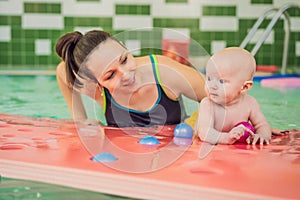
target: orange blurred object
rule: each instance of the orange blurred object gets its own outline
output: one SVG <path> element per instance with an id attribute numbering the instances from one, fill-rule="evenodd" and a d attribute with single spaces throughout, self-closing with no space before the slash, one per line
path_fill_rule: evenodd
<path id="1" fill-rule="evenodd" d="M 162 54 L 175 60 L 177 60 L 176 61 L 186 65 L 190 65 L 188 59 L 189 61 L 189 47 L 190 41 L 188 40 L 183 40 L 167 39 L 163 39 L 162 42 Z"/>
<path id="2" fill-rule="evenodd" d="M 278 72 L 278 67 L 275 65 L 257 65 L 256 70 L 256 71 L 261 72 L 272 72 L 274 73 Z"/>

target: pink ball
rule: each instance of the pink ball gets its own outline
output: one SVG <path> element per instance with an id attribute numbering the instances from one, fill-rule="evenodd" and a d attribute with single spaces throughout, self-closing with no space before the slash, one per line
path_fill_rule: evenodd
<path id="1" fill-rule="evenodd" d="M 236 127 L 242 124 L 243 125 L 254 133 L 255 133 L 255 130 L 253 126 L 248 122 L 241 122 L 237 124 L 233 127 Z M 244 131 L 244 135 L 236 142 L 241 143 L 247 144 L 245 143 L 247 143 L 246 140 L 251 134 L 247 131 Z"/>

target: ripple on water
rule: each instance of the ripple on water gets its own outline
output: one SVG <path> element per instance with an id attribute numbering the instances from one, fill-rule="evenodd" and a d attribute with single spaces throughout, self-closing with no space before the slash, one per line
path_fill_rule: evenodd
<path id="1" fill-rule="evenodd" d="M 32 181 L 25 180 L 11 179 L 6 178 L 2 177 L 1 180 L 0 195 L 0 199 L 9 200 L 30 200 L 28 199 L 37 200 L 51 200 L 66 199 L 79 200 L 83 199 L 96 200 L 125 200 L 130 198 L 122 197 L 95 192 L 77 189 L 61 186 Z"/>

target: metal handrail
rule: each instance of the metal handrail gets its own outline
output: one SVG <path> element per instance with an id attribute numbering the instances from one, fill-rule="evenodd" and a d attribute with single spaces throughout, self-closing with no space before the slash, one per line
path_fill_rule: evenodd
<path id="1" fill-rule="evenodd" d="M 284 47 L 283 52 L 282 66 L 281 70 L 281 74 L 285 74 L 286 70 L 288 54 L 289 39 L 290 33 L 290 19 L 287 10 L 291 8 L 296 8 L 300 9 L 299 5 L 293 4 L 286 4 L 279 9 L 273 8 L 265 12 L 264 15 L 259 18 L 240 46 L 242 48 L 244 48 L 253 37 L 258 28 L 265 18 L 268 15 L 272 12 L 277 11 L 276 13 L 267 27 L 262 36 L 258 41 L 251 52 L 253 56 L 254 55 L 255 55 L 265 40 L 266 40 L 270 33 L 272 29 L 282 14 L 284 14 L 286 21 L 287 27 L 285 31 Z"/>
<path id="2" fill-rule="evenodd" d="M 278 9 L 276 8 L 272 8 L 268 10 L 260 16 L 251 29 L 246 37 L 245 37 L 243 41 L 240 45 L 241 48 L 245 48 L 250 41 L 254 36 L 255 33 L 258 29 L 261 24 L 265 19 L 267 16 L 274 12 L 278 11 Z"/>

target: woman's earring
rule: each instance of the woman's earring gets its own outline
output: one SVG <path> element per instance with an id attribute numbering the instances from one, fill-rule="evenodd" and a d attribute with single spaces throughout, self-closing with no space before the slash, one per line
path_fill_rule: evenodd
<path id="1" fill-rule="evenodd" d="M 102 97 L 103 95 L 104 97 L 104 91 L 102 86 L 98 83 L 97 86 L 99 89 Z"/>

